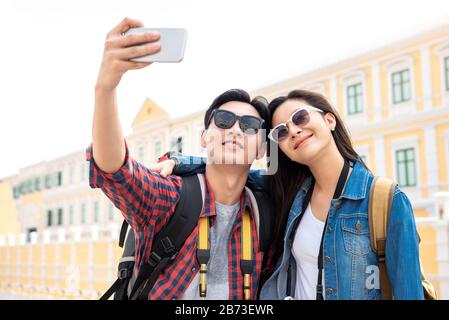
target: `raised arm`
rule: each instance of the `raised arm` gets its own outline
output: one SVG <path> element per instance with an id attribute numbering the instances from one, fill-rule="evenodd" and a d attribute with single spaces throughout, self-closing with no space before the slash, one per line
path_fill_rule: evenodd
<path id="1" fill-rule="evenodd" d="M 101 170 L 107 173 L 112 173 L 117 172 L 124 163 L 126 150 L 118 112 L 116 94 L 116 89 L 123 75 L 129 70 L 141 69 L 151 64 L 149 63 L 130 62 L 129 59 L 144 55 L 156 53 L 160 50 L 160 45 L 152 42 L 159 39 L 159 35 L 154 33 L 138 34 L 123 36 L 123 33 L 133 27 L 143 27 L 142 21 L 126 18 L 108 33 L 105 43 L 103 59 L 98 76 L 95 88 L 95 106 L 92 131 L 94 148 L 93 155 L 95 162 Z"/>
<path id="2" fill-rule="evenodd" d="M 86 158 L 90 163 L 89 183 L 92 188 L 101 188 L 106 195 L 122 213 L 125 218 L 135 231 L 144 230 L 149 238 L 167 221 L 178 200 L 181 187 L 181 179 L 177 177 L 166 178 L 147 168 L 130 157 L 122 131 L 116 99 L 116 89 L 124 73 L 129 70 L 142 69 L 151 63 L 140 63 L 128 61 L 132 58 L 154 53 L 160 50 L 160 45 L 151 41 L 159 40 L 159 35 L 150 33 L 124 36 L 122 34 L 132 27 L 139 27 L 144 26 L 140 21 L 126 18 L 109 33 L 105 42 L 103 59 L 95 88 L 95 108 L 93 120 L 93 143 L 86 151 Z"/>

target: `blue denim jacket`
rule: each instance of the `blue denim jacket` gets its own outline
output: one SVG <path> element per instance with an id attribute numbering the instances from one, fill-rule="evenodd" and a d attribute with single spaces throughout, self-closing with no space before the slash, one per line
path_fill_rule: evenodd
<path id="1" fill-rule="evenodd" d="M 342 195 L 337 199 L 332 200 L 328 216 L 328 222 L 325 234 L 323 248 L 324 284 L 324 295 L 326 300 L 376 300 L 381 299 L 378 263 L 377 255 L 371 250 L 368 217 L 369 190 L 374 177 L 360 162 L 356 161 Z M 424 299 L 419 258 L 419 241 L 412 207 L 408 198 L 400 189 L 395 188 L 391 212 L 387 228 L 386 255 L 386 266 L 393 293 L 394 299 Z M 283 254 L 270 278 L 266 281 L 261 290 L 260 299 L 285 299 L 286 295 L 288 266 L 291 265 L 293 275 L 296 275 L 296 265 L 291 250 L 292 245 L 290 240 L 294 223 L 300 216 L 303 200 L 312 183 L 310 178 L 303 185 L 297 193 L 289 214 L 285 233 Z M 175 174 L 183 174 L 204 171 L 204 159 L 180 156 Z M 253 183 L 261 187 L 265 186 L 265 177 L 259 171 L 251 170 L 250 179 Z M 291 287 L 295 288 L 295 276 L 291 280 Z"/>

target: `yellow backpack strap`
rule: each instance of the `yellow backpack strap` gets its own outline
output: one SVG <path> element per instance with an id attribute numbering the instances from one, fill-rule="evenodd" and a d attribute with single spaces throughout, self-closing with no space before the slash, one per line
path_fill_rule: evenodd
<path id="1" fill-rule="evenodd" d="M 207 268 L 207 264 L 209 260 L 210 256 L 209 235 L 209 217 L 201 217 L 200 220 L 199 234 L 198 239 L 197 254 L 197 258 L 200 265 L 200 278 L 199 293 L 202 300 L 206 300 L 207 287 L 206 278 Z"/>
<path id="2" fill-rule="evenodd" d="M 392 300 L 392 295 L 391 286 L 388 278 L 385 261 L 385 248 L 388 217 L 392 204 L 394 191 L 396 184 L 393 180 L 383 177 L 375 177 L 370 190 L 369 207 L 369 222 L 371 246 L 374 252 L 377 254 L 380 274 L 380 283 L 383 300 Z"/>
<path id="3" fill-rule="evenodd" d="M 242 249 L 241 268 L 243 273 L 244 279 L 244 300 L 250 300 L 251 296 L 251 275 L 253 271 L 254 261 L 253 262 L 252 247 L 253 247 L 252 243 L 251 220 L 250 214 L 248 210 L 244 210 L 242 218 L 242 242 Z"/>

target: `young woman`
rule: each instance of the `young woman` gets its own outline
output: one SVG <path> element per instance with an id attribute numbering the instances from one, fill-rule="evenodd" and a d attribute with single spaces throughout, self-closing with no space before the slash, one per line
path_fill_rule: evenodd
<path id="1" fill-rule="evenodd" d="M 295 90 L 286 95 L 275 99 L 268 105 L 271 113 L 271 128 L 269 138 L 278 145 L 278 158 L 269 161 L 278 161 L 278 171 L 264 182 L 258 171 L 250 174 L 253 181 L 259 181 L 272 192 L 278 213 L 275 229 L 275 253 L 279 260 L 273 272 L 261 289 L 260 299 L 322 299 L 331 300 L 346 299 L 373 300 L 381 299 L 378 262 L 378 256 L 371 250 L 368 216 L 369 191 L 374 177 L 354 150 L 348 133 L 338 114 L 323 96 L 309 91 Z M 424 299 L 419 258 L 419 243 L 412 206 L 406 195 L 396 186 L 393 198 L 391 211 L 387 227 L 386 254 L 386 267 L 394 299 Z M 190 157 L 178 157 L 177 174 L 198 170 L 199 166 L 188 165 L 199 161 Z"/>
<path id="2" fill-rule="evenodd" d="M 285 96 L 274 99 L 269 106 L 271 114 L 272 126 L 269 137 L 279 145 L 278 170 L 273 176 L 268 176 L 269 188 L 273 192 L 276 205 L 280 210 L 276 226 L 276 247 L 278 252 L 282 252 L 275 271 L 262 288 L 261 299 L 284 299 L 290 297 L 297 299 L 381 299 L 377 256 L 371 249 L 368 216 L 369 190 L 374 177 L 354 150 L 348 133 L 341 119 L 325 98 L 318 94 L 296 89 Z M 386 253 L 386 266 L 394 299 L 424 299 L 419 259 L 418 237 L 412 208 L 408 197 L 397 187 L 394 192 L 391 212 L 387 228 Z M 319 271 L 319 259 L 323 272 Z"/>

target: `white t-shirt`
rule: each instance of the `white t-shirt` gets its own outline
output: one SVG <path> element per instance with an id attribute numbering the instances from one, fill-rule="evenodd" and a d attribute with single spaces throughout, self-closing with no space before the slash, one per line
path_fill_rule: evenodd
<path id="1" fill-rule="evenodd" d="M 306 209 L 295 234 L 292 249 L 292 253 L 296 261 L 297 268 L 296 275 L 295 299 L 302 300 L 316 300 L 316 290 L 318 275 L 318 257 L 322 235 L 325 223 L 315 217 L 312 212 L 310 203 Z M 323 280 L 323 288 L 324 286 L 324 278 Z"/>

